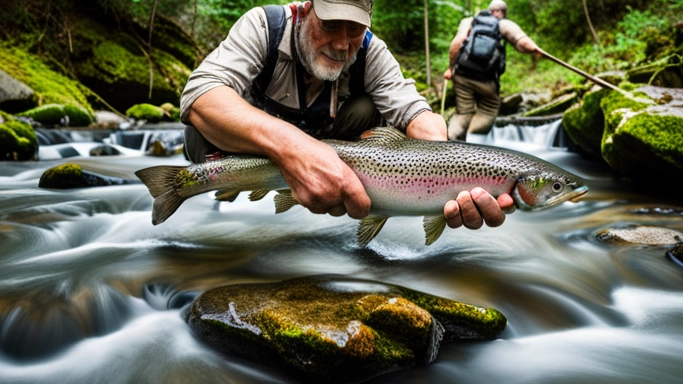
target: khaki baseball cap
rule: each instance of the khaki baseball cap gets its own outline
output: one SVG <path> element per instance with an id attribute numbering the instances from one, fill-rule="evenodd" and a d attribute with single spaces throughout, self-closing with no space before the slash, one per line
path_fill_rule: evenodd
<path id="1" fill-rule="evenodd" d="M 346 20 L 356 22 L 369 27 L 371 26 L 372 9 L 374 0 L 312 0 L 313 6 L 317 17 L 323 20 Z"/>

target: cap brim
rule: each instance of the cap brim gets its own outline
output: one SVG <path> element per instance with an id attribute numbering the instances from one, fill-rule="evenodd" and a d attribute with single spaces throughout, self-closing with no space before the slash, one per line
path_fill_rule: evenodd
<path id="1" fill-rule="evenodd" d="M 355 22 L 370 27 L 371 25 L 371 18 L 368 12 L 358 7 L 347 4 L 338 4 L 327 2 L 316 2 L 314 7 L 315 13 L 320 20 L 346 20 Z"/>

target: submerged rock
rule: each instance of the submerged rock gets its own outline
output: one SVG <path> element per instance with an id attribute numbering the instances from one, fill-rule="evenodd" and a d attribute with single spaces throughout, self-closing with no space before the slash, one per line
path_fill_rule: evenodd
<path id="1" fill-rule="evenodd" d="M 680 266 L 683 267 L 683 242 L 680 242 L 666 252 L 666 256 L 675 263 Z"/>
<path id="2" fill-rule="evenodd" d="M 43 188 L 64 189 L 113 185 L 134 184 L 140 183 L 140 180 L 134 180 L 105 176 L 90 172 L 82 169 L 79 165 L 71 163 L 66 163 L 46 170 L 41 176 L 38 187 Z"/>
<path id="3" fill-rule="evenodd" d="M 663 245 L 674 244 L 683 242 L 683 233 L 675 230 L 652 226 L 629 225 L 623 227 L 602 229 L 596 232 L 596 238 L 601 241 L 605 242 L 621 244 Z"/>
<path id="4" fill-rule="evenodd" d="M 278 283 L 233 285 L 216 288 L 203 293 L 193 303 L 188 313 L 188 324 L 200 339 L 222 352 L 232 354 L 258 362 L 280 367 L 306 381 L 332 383 L 355 382 L 418 363 L 429 363 L 435 359 L 441 343 L 464 339 L 495 339 L 504 329 L 508 320 L 497 310 L 469 305 L 419 292 L 398 286 L 337 276 L 326 275 L 292 279 Z"/>

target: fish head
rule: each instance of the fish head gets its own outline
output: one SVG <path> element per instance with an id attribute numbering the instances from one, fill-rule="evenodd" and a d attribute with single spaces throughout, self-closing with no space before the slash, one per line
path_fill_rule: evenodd
<path id="1" fill-rule="evenodd" d="M 559 169 L 556 171 L 552 170 L 531 175 L 521 176 L 518 180 L 511 194 L 517 207 L 521 210 L 528 211 L 534 211 L 551 207 L 569 200 L 575 200 L 589 191 L 584 181 L 579 177 L 563 170 Z"/>

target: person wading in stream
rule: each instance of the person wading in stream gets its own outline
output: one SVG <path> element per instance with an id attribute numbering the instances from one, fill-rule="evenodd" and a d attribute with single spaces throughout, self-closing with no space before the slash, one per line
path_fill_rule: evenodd
<path id="1" fill-rule="evenodd" d="M 313 213 L 328 213 L 337 217 L 346 213 L 357 220 L 369 214 L 371 202 L 358 177 L 338 156 L 332 147 L 319 140 L 323 138 L 355 139 L 367 130 L 385 122 L 406 133 L 408 137 L 426 140 L 447 140 L 447 129 L 444 119 L 432 111 L 424 98 L 417 93 L 414 82 L 403 77 L 399 65 L 382 40 L 370 33 L 373 0 L 315 0 L 308 2 L 277 6 L 258 7 L 249 11 L 234 24 L 227 37 L 192 73 L 181 96 L 181 120 L 188 125 L 185 131 L 186 156 L 195 164 L 220 156 L 222 152 L 264 155 L 278 165 L 296 200 Z M 501 225 L 505 218 L 504 210 L 514 209 L 512 198 L 506 194 L 495 198 L 481 188 L 475 188 L 446 203 L 444 213 L 450 227 L 480 228 L 484 223 L 492 227 Z"/>
<path id="2" fill-rule="evenodd" d="M 466 140 L 467 133 L 488 133 L 492 127 L 500 107 L 499 80 L 505 69 L 506 60 L 505 49 L 505 42 L 509 43 L 520 52 L 541 56 L 539 47 L 521 29 L 516 23 L 505 18 L 508 10 L 506 3 L 501 0 L 493 0 L 490 4 L 488 10 L 481 11 L 476 16 L 463 19 L 460 24 L 456 35 L 452 41 L 449 50 L 449 67 L 444 74 L 444 78 L 453 80 L 456 102 L 456 112 L 448 123 L 448 138 L 452 140 Z"/>

